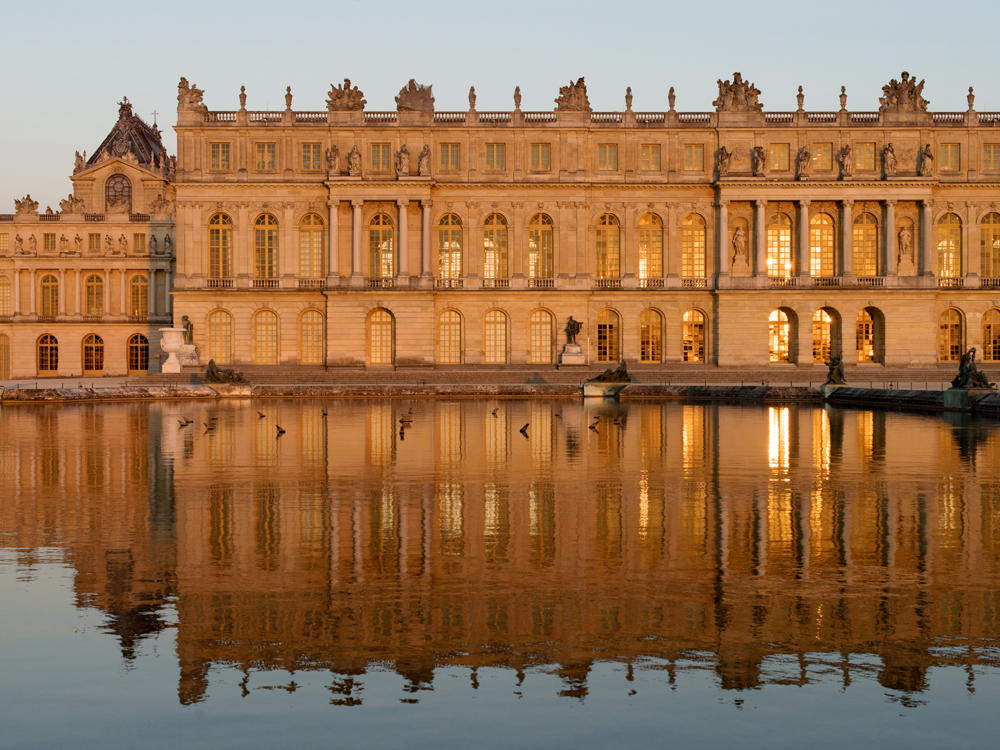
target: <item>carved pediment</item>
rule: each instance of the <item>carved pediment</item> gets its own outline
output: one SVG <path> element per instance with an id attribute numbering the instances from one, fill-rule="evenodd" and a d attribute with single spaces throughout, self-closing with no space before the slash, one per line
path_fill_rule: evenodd
<path id="1" fill-rule="evenodd" d="M 589 101 L 584 77 L 580 77 L 575 83 L 571 81 L 569 85 L 564 87 L 560 87 L 560 92 L 558 97 L 554 100 L 557 106 L 556 111 L 576 111 L 591 112 L 592 110 Z"/>
<path id="2" fill-rule="evenodd" d="M 185 77 L 181 77 L 178 87 L 178 111 L 184 110 L 205 113 L 208 111 L 206 106 L 203 102 L 204 91 L 198 88 L 193 84 L 189 84 Z"/>
<path id="3" fill-rule="evenodd" d="M 363 93 L 358 87 L 352 87 L 350 79 L 345 78 L 343 84 L 338 86 L 331 84 L 331 88 L 327 102 L 328 111 L 363 111 L 366 104 Z"/>
<path id="4" fill-rule="evenodd" d="M 20 215 L 36 213 L 39 205 L 39 203 L 31 198 L 30 193 L 20 200 L 15 199 L 16 214 Z"/>
<path id="5" fill-rule="evenodd" d="M 880 113 L 891 112 L 926 112 L 929 102 L 921 96 L 925 83 L 924 79 L 917 83 L 915 77 L 911 77 L 908 72 L 902 71 L 901 80 L 892 79 L 887 85 L 883 86 L 883 97 L 880 97 Z"/>
<path id="6" fill-rule="evenodd" d="M 735 72 L 733 82 L 718 80 L 719 96 L 713 103 L 717 112 L 762 112 L 762 105 L 759 101 L 760 92 L 752 83 L 743 81 L 741 73 Z"/>
<path id="7" fill-rule="evenodd" d="M 432 86 L 425 86 L 416 83 L 414 79 L 410 79 L 407 85 L 400 90 L 399 95 L 395 97 L 398 111 L 410 111 L 433 112 L 434 108 L 434 99 L 432 95 Z"/>

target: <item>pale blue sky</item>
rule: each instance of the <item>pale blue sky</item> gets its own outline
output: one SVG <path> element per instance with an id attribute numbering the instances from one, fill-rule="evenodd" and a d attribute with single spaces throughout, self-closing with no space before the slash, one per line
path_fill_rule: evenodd
<path id="1" fill-rule="evenodd" d="M 665 111 L 669 86 L 675 86 L 679 111 L 708 111 L 717 93 L 716 80 L 739 70 L 760 88 L 765 110 L 794 110 L 797 85 L 804 85 L 807 110 L 837 110 L 840 85 L 847 85 L 849 110 L 875 110 L 882 85 L 905 69 L 927 82 L 924 92 L 935 111 L 965 111 L 968 86 L 975 86 L 978 111 L 1000 111 L 1000 46 L 992 39 L 1000 25 L 1000 2 L 985 0 L 809 3 L 795 2 L 558 2 L 511 0 L 495 3 L 296 0 L 224 2 L 169 0 L 154 4 L 134 0 L 87 3 L 59 1 L 46 4 L 8 3 L 3 10 L 5 38 L 0 54 L 0 213 L 13 212 L 13 200 L 29 192 L 45 208 L 69 193 L 74 150 L 93 152 L 117 119 L 117 102 L 126 94 L 146 120 L 156 109 L 171 153 L 175 153 L 176 84 L 181 75 L 205 90 L 209 109 L 237 109 L 239 86 L 246 85 L 249 109 L 283 109 L 285 86 L 292 85 L 295 110 L 322 110 L 330 84 L 348 77 L 365 92 L 369 110 L 394 109 L 393 97 L 409 78 L 434 86 L 437 110 L 465 110 L 469 85 L 476 85 L 478 110 L 511 109 L 513 88 L 521 86 L 524 110 L 551 110 L 560 85 L 585 75 L 594 110 L 622 110 L 625 86 L 632 86 L 636 111 Z"/>

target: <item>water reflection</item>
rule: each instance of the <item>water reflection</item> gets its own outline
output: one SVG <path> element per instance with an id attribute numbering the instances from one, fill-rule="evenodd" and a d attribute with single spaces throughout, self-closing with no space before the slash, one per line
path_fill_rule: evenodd
<path id="1" fill-rule="evenodd" d="M 611 659 L 639 669 L 654 658 L 672 683 L 686 670 L 712 668 L 723 690 L 872 677 L 911 698 L 929 688 L 931 666 L 963 665 L 975 690 L 975 665 L 997 665 L 1000 630 L 1000 472 L 994 426 L 917 416 L 785 406 L 763 408 L 649 403 L 585 406 L 575 401 L 368 401 L 319 405 L 299 402 L 207 405 L 185 403 L 5 409 L 0 420 L 0 544 L 18 550 L 21 574 L 30 576 L 39 548 L 57 547 L 74 570 L 76 605 L 101 609 L 127 660 L 143 637 L 166 627 L 165 607 L 176 605 L 180 701 L 187 705 L 207 698 L 212 666 L 243 670 L 331 670 L 336 705 L 361 704 L 364 674 L 371 664 L 388 665 L 406 678 L 409 693 L 433 687 L 436 667 L 463 666 L 473 669 L 503 665 L 519 672 L 547 664 L 564 680 L 562 696 L 585 698 L 594 662 Z M 399 418 L 412 404 L 415 418 L 400 442 Z M 179 428 L 177 414 L 194 418 L 195 427 Z"/>

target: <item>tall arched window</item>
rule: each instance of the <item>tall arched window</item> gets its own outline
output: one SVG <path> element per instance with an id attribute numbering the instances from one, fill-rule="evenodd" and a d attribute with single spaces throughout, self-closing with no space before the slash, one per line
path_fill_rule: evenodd
<path id="1" fill-rule="evenodd" d="M 873 308 L 865 308 L 858 313 L 856 332 L 857 348 L 857 362 L 862 363 L 873 363 L 880 362 L 882 357 L 882 336 L 881 313 Z"/>
<path id="2" fill-rule="evenodd" d="M 683 361 L 700 363 L 705 361 L 705 316 L 701 311 L 692 309 L 684 313 L 682 324 L 682 349 Z"/>
<path id="3" fill-rule="evenodd" d="M 946 213 L 939 219 L 937 227 L 938 271 L 940 277 L 962 277 L 962 226 L 961 219 L 953 213 Z"/>
<path id="4" fill-rule="evenodd" d="M 37 349 L 38 351 L 38 372 L 53 373 L 58 372 L 58 342 L 56 338 L 49 334 L 44 334 L 38 341 Z"/>
<path id="5" fill-rule="evenodd" d="M 254 276 L 259 279 L 272 278 L 278 278 L 278 261 L 279 237 L 278 222 L 272 214 L 263 214 L 255 220 L 254 245 Z"/>
<path id="6" fill-rule="evenodd" d="M 252 356 L 253 364 L 264 365 L 273 365 L 278 363 L 278 315 L 270 310 L 261 310 L 254 317 L 254 344 Z"/>
<path id="7" fill-rule="evenodd" d="M 620 345 L 619 343 L 620 333 L 619 315 L 613 310 L 605 309 L 598 314 L 597 321 L 597 362 L 619 362 Z"/>
<path id="8" fill-rule="evenodd" d="M 493 309 L 486 313 L 485 320 L 484 342 L 485 356 L 485 363 L 490 364 L 507 364 L 507 315 L 501 311 Z"/>
<path id="9" fill-rule="evenodd" d="M 462 323 L 460 314 L 453 310 L 446 310 L 440 314 L 438 321 L 438 363 L 443 364 L 461 364 L 462 358 Z"/>
<path id="10" fill-rule="evenodd" d="M 130 285 L 130 293 L 128 315 L 134 317 L 145 317 L 149 315 L 149 281 L 143 276 L 137 275 L 132 278 Z"/>
<path id="11" fill-rule="evenodd" d="M 640 333 L 640 362 L 649 363 L 660 363 L 662 359 L 662 339 L 663 319 L 658 311 L 650 309 L 642 311 L 639 319 Z"/>
<path id="12" fill-rule="evenodd" d="M 1000 213 L 988 213 L 981 222 L 981 276 L 995 278 L 1000 277 Z"/>
<path id="13" fill-rule="evenodd" d="M 818 363 L 824 363 L 830 361 L 834 348 L 834 318 L 824 309 L 820 309 L 813 315 L 813 362 Z"/>
<path id="14" fill-rule="evenodd" d="M 620 278 L 620 231 L 618 218 L 611 214 L 603 214 L 598 218 L 596 233 L 596 278 Z"/>
<path id="15" fill-rule="evenodd" d="M 445 214 L 439 222 L 438 237 L 438 277 L 445 279 L 456 279 L 462 277 L 462 228 L 460 218 L 454 214 Z"/>
<path id="16" fill-rule="evenodd" d="M 983 340 L 984 344 L 983 361 L 989 361 L 993 362 L 1000 361 L 1000 310 L 994 308 L 987 310 L 983 317 Z"/>
<path id="17" fill-rule="evenodd" d="M 394 365 L 394 319 L 391 313 L 384 309 L 375 309 L 368 315 L 368 364 L 373 365 Z"/>
<path id="18" fill-rule="evenodd" d="M 392 219 L 386 214 L 380 213 L 373 216 L 369 224 L 369 278 L 392 278 L 394 274 L 393 229 Z"/>
<path id="19" fill-rule="evenodd" d="M 299 274 L 301 278 L 321 278 L 324 273 L 324 234 L 322 218 L 316 214 L 306 214 L 299 223 L 299 257 L 300 263 Z"/>
<path id="20" fill-rule="evenodd" d="M 792 227 L 791 220 L 786 214 L 776 213 L 769 218 L 766 229 L 767 275 L 774 278 L 787 278 L 791 276 L 793 269 L 791 247 Z"/>
<path id="21" fill-rule="evenodd" d="M 942 312 L 939 318 L 939 360 L 943 362 L 955 362 L 959 361 L 964 351 L 964 322 L 962 313 L 958 309 L 950 308 Z"/>
<path id="22" fill-rule="evenodd" d="M 228 215 L 221 213 L 216 213 L 211 218 L 209 224 L 209 278 L 230 278 L 232 274 L 232 221 Z"/>
<path id="23" fill-rule="evenodd" d="M 148 372 L 149 366 L 149 343 L 147 338 L 140 334 L 133 334 L 128 341 L 128 371 L 130 375 L 142 374 Z"/>
<path id="24" fill-rule="evenodd" d="M 304 312 L 300 318 L 300 364 L 307 365 L 314 365 L 323 364 L 325 360 L 325 335 L 324 316 L 318 310 L 312 309 Z"/>
<path id="25" fill-rule="evenodd" d="M 547 214 L 534 214 L 529 223 L 529 247 L 528 264 L 529 278 L 554 278 L 554 273 L 553 257 L 554 253 L 553 221 Z"/>
<path id="26" fill-rule="evenodd" d="M 85 314 L 89 316 L 101 316 L 104 312 L 104 286 L 103 279 L 97 275 L 92 275 L 87 278 L 86 283 Z"/>
<path id="27" fill-rule="evenodd" d="M 786 312 L 781 309 L 776 309 L 769 316 L 769 355 L 771 363 L 786 363 L 791 361 L 791 328 L 789 318 Z"/>
<path id="28" fill-rule="evenodd" d="M 10 279 L 4 275 L 0 275 L 0 316 L 9 316 L 13 314 L 12 307 L 12 285 Z"/>
<path id="29" fill-rule="evenodd" d="M 483 275 L 484 279 L 503 279 L 508 277 L 508 248 L 507 225 L 506 219 L 501 214 L 491 214 L 484 221 L 484 258 Z"/>
<path id="30" fill-rule="evenodd" d="M 106 211 L 111 212 L 113 208 L 116 213 L 130 213 L 132 196 L 131 183 L 125 175 L 119 174 L 115 174 L 108 179 L 105 186 Z"/>
<path id="31" fill-rule="evenodd" d="M 852 272 L 857 277 L 868 277 L 877 276 L 880 270 L 878 260 L 879 250 L 878 223 L 876 217 L 869 213 L 863 213 L 853 220 L 852 232 L 853 264 Z"/>
<path id="32" fill-rule="evenodd" d="M 233 360 L 232 351 L 232 317 L 228 312 L 221 310 L 215 310 L 208 317 L 209 341 L 209 359 L 213 360 L 218 364 L 231 364 Z"/>
<path id="33" fill-rule="evenodd" d="M 530 338 L 529 345 L 529 362 L 533 364 L 551 364 L 553 356 L 553 316 L 547 310 L 536 310 L 530 314 L 529 325 L 529 334 Z"/>
<path id="34" fill-rule="evenodd" d="M 834 223 L 831 217 L 825 213 L 819 213 L 810 219 L 810 275 L 814 277 L 832 277 L 835 273 L 835 240 Z"/>
<path id="35" fill-rule="evenodd" d="M 681 232 L 681 275 L 685 278 L 705 278 L 706 234 L 706 226 L 705 221 L 699 214 L 689 214 L 682 219 Z"/>
<path id="36" fill-rule="evenodd" d="M 97 376 L 102 374 L 104 369 L 104 346 L 103 339 L 99 336 L 95 334 L 88 334 L 83 341 L 83 372 L 84 376 Z"/>
<path id="37" fill-rule="evenodd" d="M 651 213 L 647 213 L 640 218 L 639 225 L 639 244 L 638 251 L 639 279 L 658 278 L 663 278 L 663 234 L 662 221 L 658 215 Z"/>
<path id="38" fill-rule="evenodd" d="M 59 309 L 59 280 L 53 275 L 47 275 L 42 278 L 41 285 L 41 299 L 40 314 L 44 316 L 54 316 L 58 315 Z"/>
<path id="39" fill-rule="evenodd" d="M 0 334 L 0 381 L 11 379 L 10 342 L 9 336 L 5 334 Z"/>

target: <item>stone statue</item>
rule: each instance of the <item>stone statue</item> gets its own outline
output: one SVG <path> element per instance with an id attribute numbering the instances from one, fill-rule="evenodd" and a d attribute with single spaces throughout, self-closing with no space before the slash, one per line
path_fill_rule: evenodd
<path id="1" fill-rule="evenodd" d="M 926 177 L 932 176 L 933 172 L 933 162 L 934 156 L 929 142 L 920 153 L 920 160 L 919 176 Z"/>
<path id="2" fill-rule="evenodd" d="M 395 155 L 395 168 L 397 177 L 410 177 L 409 154 L 407 146 L 403 144 L 400 149 Z"/>
<path id="3" fill-rule="evenodd" d="M 204 378 L 204 382 L 209 383 L 223 383 L 246 384 L 248 381 L 242 372 L 237 372 L 232 369 L 222 369 L 218 368 L 213 358 L 209 363 Z"/>
<path id="4" fill-rule="evenodd" d="M 895 176 L 896 174 L 898 164 L 892 143 L 888 143 L 884 149 L 883 155 L 885 176 L 888 177 Z"/>
<path id="5" fill-rule="evenodd" d="M 675 104 L 676 98 L 675 91 L 674 87 L 671 86 L 668 92 L 668 101 L 669 109 L 672 113 L 675 109 Z"/>
<path id="6" fill-rule="evenodd" d="M 334 86 L 331 83 L 331 90 L 327 100 L 328 111 L 363 111 L 366 104 L 363 93 L 356 87 L 352 87 L 350 79 L 345 78 L 343 84 L 339 86 Z"/>
<path id="7" fill-rule="evenodd" d="M 577 321 L 570 315 L 565 328 L 566 338 L 566 345 L 576 344 L 576 337 L 582 329 L 583 325 L 581 322 Z"/>
<path id="8" fill-rule="evenodd" d="M 206 105 L 202 102 L 204 91 L 198 88 L 193 84 L 189 84 L 186 78 L 181 77 L 178 87 L 178 111 L 184 110 L 188 110 L 205 113 L 208 111 Z"/>
<path id="9" fill-rule="evenodd" d="M 719 96 L 713 103 L 717 112 L 762 112 L 762 105 L 758 98 L 761 92 L 752 83 L 746 82 L 742 79 L 741 73 L 735 72 L 733 82 L 718 80 Z"/>
<path id="10" fill-rule="evenodd" d="M 912 236 L 910 230 L 905 226 L 903 226 L 898 233 L 898 261 L 910 257 Z"/>
<path id="11" fill-rule="evenodd" d="M 752 167 L 754 176 L 764 176 L 766 169 L 767 154 L 762 146 L 755 146 L 753 149 L 753 163 Z"/>
<path id="12" fill-rule="evenodd" d="M 893 78 L 887 85 L 883 86 L 883 97 L 879 98 L 880 106 L 879 110 L 880 114 L 887 112 L 926 112 L 929 102 L 922 97 L 922 91 L 925 83 L 923 79 L 919 83 L 904 70 L 901 75 L 901 82 Z"/>
<path id="13" fill-rule="evenodd" d="M 625 98 L 626 106 L 626 111 L 632 111 L 632 105 L 633 97 L 631 87 L 627 87 Z"/>
<path id="14" fill-rule="evenodd" d="M 35 235 L 31 234 L 28 240 L 29 248 L 29 252 L 34 255 L 37 250 L 37 241 Z"/>
<path id="15" fill-rule="evenodd" d="M 739 226 L 734 232 L 732 242 L 735 252 L 734 260 L 738 259 L 746 260 L 747 240 L 746 233 L 743 227 Z"/>
<path id="16" fill-rule="evenodd" d="M 63 233 L 60 238 L 60 255 L 67 255 L 68 253 L 69 241 Z"/>
<path id="17" fill-rule="evenodd" d="M 968 90 L 967 101 L 968 105 L 968 109 L 970 112 L 974 111 L 974 104 L 975 98 L 974 91 L 971 85 Z"/>
<path id="18" fill-rule="evenodd" d="M 804 103 L 804 96 L 803 87 L 800 85 L 798 88 L 798 92 L 796 97 L 797 101 L 797 111 L 802 112 Z"/>
<path id="19" fill-rule="evenodd" d="M 84 169 L 86 164 L 85 157 L 85 151 L 83 157 L 78 150 L 75 154 L 74 167 L 74 174 Z"/>
<path id="20" fill-rule="evenodd" d="M 418 158 L 418 174 L 421 176 L 430 176 L 430 165 L 431 153 L 429 145 L 425 144 Z"/>
<path id="21" fill-rule="evenodd" d="M 520 106 L 522 97 L 519 86 L 515 86 L 514 96 L 515 110 L 520 110 Z"/>
<path id="22" fill-rule="evenodd" d="M 841 86 L 841 92 L 839 96 L 841 108 L 840 109 L 841 112 L 845 112 L 848 96 L 846 93 L 846 86 Z"/>
<path id="23" fill-rule="evenodd" d="M 470 87 L 468 98 L 470 110 L 475 110 L 475 106 L 477 98 L 475 91 L 475 86 Z"/>
<path id="24" fill-rule="evenodd" d="M 81 255 L 82 251 L 83 239 L 78 233 L 74 238 L 75 252 L 76 255 Z"/>
<path id="25" fill-rule="evenodd" d="M 182 318 L 182 324 L 181 326 L 184 330 L 183 339 L 184 337 L 184 344 L 189 345 L 193 345 L 193 333 L 194 327 L 188 316 L 184 315 Z"/>
<path id="26" fill-rule="evenodd" d="M 20 215 L 36 213 L 39 205 L 38 202 L 33 200 L 29 194 L 20 200 L 15 199 L 15 205 L 16 213 Z"/>
<path id="27" fill-rule="evenodd" d="M 62 213 L 71 214 L 82 212 L 84 205 L 84 200 L 75 198 L 71 192 L 66 199 L 60 201 L 60 210 Z"/>
<path id="28" fill-rule="evenodd" d="M 157 255 L 157 240 L 155 235 L 151 234 L 150 239 L 148 245 L 149 255 Z"/>
<path id="29" fill-rule="evenodd" d="M 171 255 L 172 251 L 172 241 L 170 235 L 166 234 L 164 238 L 164 254 Z"/>
<path id="30" fill-rule="evenodd" d="M 991 384 L 985 374 L 978 370 L 975 361 L 976 348 L 974 347 L 961 356 L 958 375 L 952 380 L 952 387 L 968 389 L 977 388 L 994 389 L 995 385 Z"/>
<path id="31" fill-rule="evenodd" d="M 241 111 L 246 109 L 246 105 L 247 95 L 245 90 L 245 86 L 241 86 L 240 91 L 239 98 Z"/>
<path id="32" fill-rule="evenodd" d="M 24 254 L 23 241 L 22 237 L 18 233 L 15 237 L 15 254 Z"/>
<path id="33" fill-rule="evenodd" d="M 825 363 L 828 367 L 828 375 L 824 385 L 846 385 L 846 380 L 844 374 L 844 366 L 843 359 L 841 354 L 833 354 L 830 361 Z"/>
<path id="34" fill-rule="evenodd" d="M 628 374 L 626 364 L 623 358 L 616 369 L 609 368 L 603 373 L 587 381 L 588 382 L 615 383 L 628 383 L 632 382 L 632 377 Z"/>
<path id="35" fill-rule="evenodd" d="M 105 235 L 105 247 L 106 255 L 114 255 L 114 248 L 113 241 L 110 235 Z"/>
<path id="36" fill-rule="evenodd" d="M 811 162 L 811 153 L 807 147 L 802 147 L 799 151 L 797 160 L 798 174 L 800 179 L 808 178 L 809 169 Z"/>
<path id="37" fill-rule="evenodd" d="M 839 149 L 839 154 L 841 166 L 841 177 L 850 177 L 853 169 L 853 157 L 850 145 L 845 145 Z"/>
<path id="38" fill-rule="evenodd" d="M 721 146 L 718 152 L 718 166 L 719 176 L 722 177 L 727 176 L 729 171 L 732 154 L 725 146 Z"/>
<path id="39" fill-rule="evenodd" d="M 353 177 L 360 177 L 362 172 L 361 165 L 361 154 L 357 147 L 356 143 L 352 148 L 348 155 L 348 161 L 349 175 Z"/>
<path id="40" fill-rule="evenodd" d="M 128 244 L 126 238 L 123 233 L 118 240 L 119 249 L 120 253 L 124 255 L 127 254 Z"/>
<path id="41" fill-rule="evenodd" d="M 559 96 L 554 100 L 556 104 L 556 111 L 578 111 L 591 112 L 592 110 L 589 101 L 584 77 L 580 77 L 575 83 L 571 81 L 568 86 L 560 87 Z"/>
<path id="42" fill-rule="evenodd" d="M 51 206 L 47 206 L 45 213 L 45 215 L 50 216 L 54 215 L 54 211 L 52 210 Z"/>
<path id="43" fill-rule="evenodd" d="M 399 95 L 394 98 L 397 105 L 397 111 L 413 111 L 434 112 L 434 98 L 432 94 L 432 86 L 425 86 L 416 83 L 414 79 L 410 79 L 407 85 L 400 90 Z"/>
<path id="44" fill-rule="evenodd" d="M 339 149 L 335 144 L 326 150 L 325 154 L 328 167 L 328 171 L 335 174 L 339 174 Z"/>

